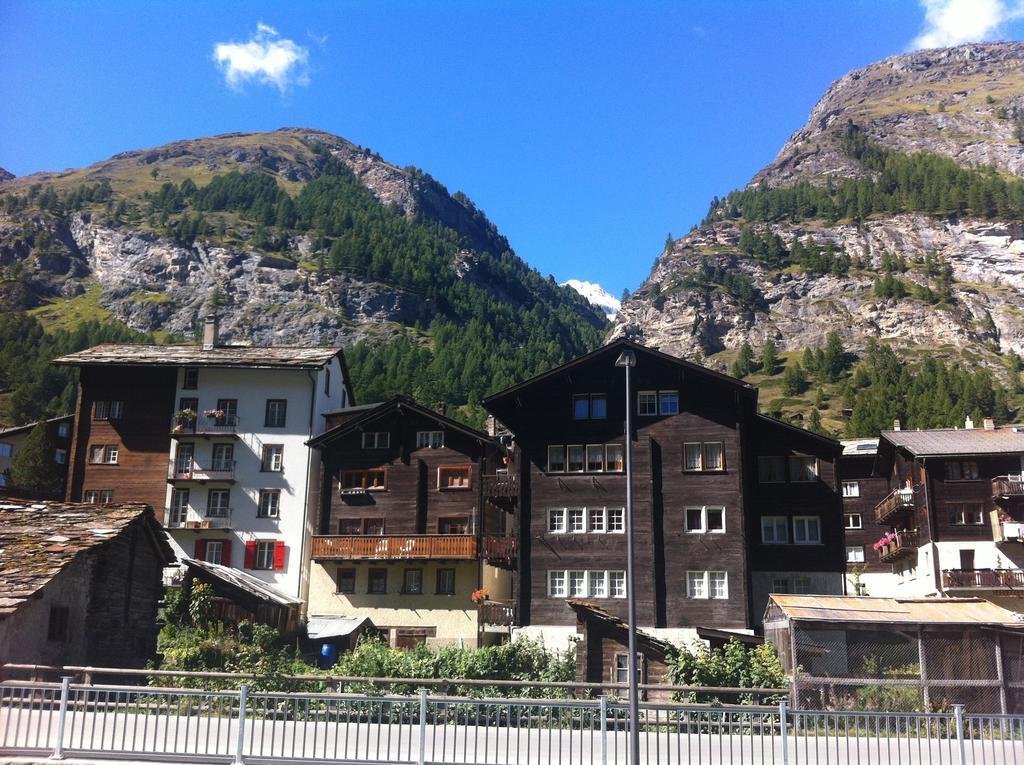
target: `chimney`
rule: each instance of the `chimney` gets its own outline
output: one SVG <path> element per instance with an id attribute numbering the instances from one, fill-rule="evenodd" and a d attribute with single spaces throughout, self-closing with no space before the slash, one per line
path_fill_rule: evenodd
<path id="1" fill-rule="evenodd" d="M 985 430 L 995 430 L 995 424 L 993 418 L 984 418 L 983 423 Z"/>
<path id="2" fill-rule="evenodd" d="M 968 430 L 970 429 L 974 429 L 974 425 L 973 421 L 970 416 L 966 416 L 965 421 L 964 428 Z"/>
<path id="3" fill-rule="evenodd" d="M 203 331 L 203 350 L 212 350 L 218 345 L 219 339 L 219 322 L 218 315 L 214 313 L 206 316 Z"/>
<path id="4" fill-rule="evenodd" d="M 893 430 L 896 431 L 900 431 L 901 429 L 901 423 L 899 419 L 895 419 L 893 422 Z"/>
<path id="5" fill-rule="evenodd" d="M 446 416 L 448 407 L 447 403 L 443 402 L 437 402 L 434 406 L 434 412 L 442 416 Z"/>

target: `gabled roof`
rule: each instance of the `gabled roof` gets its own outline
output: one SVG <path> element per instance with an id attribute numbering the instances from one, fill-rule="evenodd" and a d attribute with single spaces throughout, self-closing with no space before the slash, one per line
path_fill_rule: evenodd
<path id="1" fill-rule="evenodd" d="M 136 522 L 144 523 L 150 532 L 149 537 L 166 565 L 172 563 L 175 557 L 149 506 L 139 503 L 101 505 L 44 501 L 36 502 L 7 499 L 0 499 L 0 618 L 12 613 L 43 588 L 80 555 L 115 538 Z"/>
<path id="2" fill-rule="evenodd" d="M 777 426 L 803 436 L 815 439 L 828 446 L 838 453 L 841 449 L 841 445 L 839 441 L 830 437 L 822 435 L 781 420 L 759 413 L 756 416 L 757 420 L 773 426 Z"/>
<path id="3" fill-rule="evenodd" d="M 37 423 L 31 423 L 23 425 L 0 430 L 0 439 L 20 434 L 31 431 Z M 46 420 L 47 424 L 61 422 L 71 422 L 75 419 L 73 414 L 69 414 L 63 416 L 52 418 Z"/>
<path id="4" fill-rule="evenodd" d="M 55 364 L 86 366 L 100 365 L 230 367 L 316 369 L 323 367 L 343 352 L 340 347 L 293 347 L 218 346 L 207 350 L 201 345 L 101 344 L 85 350 L 63 356 L 54 360 Z"/>
<path id="5" fill-rule="evenodd" d="M 905 624 L 918 625 L 968 625 L 1024 628 L 1024 615 L 1013 612 L 980 598 L 910 598 L 906 599 L 878 597 L 771 594 L 764 619 L 768 621 L 774 605 L 783 616 L 799 621 L 872 623 L 880 625 Z"/>
<path id="6" fill-rule="evenodd" d="M 576 613 L 584 618 L 603 622 L 617 629 L 628 630 L 628 623 L 596 605 L 583 599 L 569 598 L 566 602 Z M 637 636 L 645 642 L 663 652 L 667 653 L 675 650 L 674 646 L 669 642 L 656 637 L 637 628 Z"/>
<path id="7" fill-rule="evenodd" d="M 341 438 L 358 431 L 378 420 L 394 412 L 400 413 L 406 410 L 432 420 L 445 429 L 454 430 L 483 443 L 491 443 L 495 440 L 486 434 L 422 406 L 407 396 L 396 396 L 376 406 L 364 405 L 365 412 L 308 441 L 307 445 L 316 448 L 321 448 Z"/>
<path id="8" fill-rule="evenodd" d="M 885 431 L 881 432 L 881 442 L 890 444 L 895 447 L 905 449 L 917 457 L 959 456 L 1024 453 L 1024 425 L 1001 426 L 990 430 L 984 428 L 962 429 L 945 429 Z"/>
<path id="9" fill-rule="evenodd" d="M 619 338 L 607 344 L 572 360 L 487 397 L 482 401 L 483 405 L 489 409 L 492 404 L 552 378 L 568 373 L 580 366 L 604 355 L 616 355 L 624 350 L 632 350 L 637 353 L 648 355 L 690 371 L 705 375 L 736 388 L 749 395 L 756 397 L 758 389 L 748 383 L 730 376 L 623 338 Z"/>

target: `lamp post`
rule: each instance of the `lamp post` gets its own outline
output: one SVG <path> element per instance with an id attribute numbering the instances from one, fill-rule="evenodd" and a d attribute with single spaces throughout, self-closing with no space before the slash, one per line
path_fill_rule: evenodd
<path id="1" fill-rule="evenodd" d="M 627 659 L 630 727 L 629 725 L 630 765 L 639 765 L 639 703 L 636 628 L 636 595 L 634 567 L 634 557 L 635 553 L 632 496 L 632 447 L 631 369 L 636 366 L 636 355 L 634 351 L 627 349 L 622 351 L 614 365 L 625 369 L 625 456 L 626 503 L 627 567 L 626 575 L 628 620 L 628 655 Z"/>

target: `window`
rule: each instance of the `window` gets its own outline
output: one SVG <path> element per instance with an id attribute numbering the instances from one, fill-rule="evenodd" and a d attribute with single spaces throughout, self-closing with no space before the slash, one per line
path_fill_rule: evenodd
<path id="1" fill-rule="evenodd" d="M 565 446 L 560 445 L 556 446 L 548 446 L 547 468 L 548 472 L 564 472 L 566 467 L 565 458 Z"/>
<path id="2" fill-rule="evenodd" d="M 859 483 L 856 481 L 842 481 L 842 496 L 845 498 L 855 498 L 860 496 L 859 489 Z"/>
<path id="3" fill-rule="evenodd" d="M 708 592 L 711 599 L 728 599 L 727 572 L 708 571 Z"/>
<path id="4" fill-rule="evenodd" d="M 642 391 L 637 393 L 637 411 L 639 416 L 656 416 L 658 412 L 658 400 L 657 393 L 653 391 Z"/>
<path id="5" fill-rule="evenodd" d="M 605 419 L 607 416 L 607 397 L 603 394 L 595 394 L 591 396 L 591 419 Z"/>
<path id="6" fill-rule="evenodd" d="M 849 563 L 863 563 L 865 560 L 864 546 L 846 546 L 846 561 Z"/>
<path id="7" fill-rule="evenodd" d="M 572 533 L 584 533 L 587 531 L 586 522 L 586 517 L 585 508 L 579 507 L 567 508 L 568 526 L 568 531 Z"/>
<path id="8" fill-rule="evenodd" d="M 794 576 L 791 581 L 791 592 L 794 594 L 813 594 L 814 588 L 811 578 L 806 576 Z"/>
<path id="9" fill-rule="evenodd" d="M 103 489 L 97 490 L 93 489 L 84 491 L 84 502 L 92 504 L 110 504 L 113 500 L 113 489 Z"/>
<path id="10" fill-rule="evenodd" d="M 687 598 L 705 599 L 708 598 L 706 580 L 706 572 L 700 571 L 687 571 Z"/>
<path id="11" fill-rule="evenodd" d="M 324 396 L 330 396 L 331 374 L 330 368 L 325 368 L 324 389 Z M 341 404 L 344 406 L 344 403 Z"/>
<path id="12" fill-rule="evenodd" d="M 227 517 L 230 513 L 230 490 L 222 489 L 214 489 L 209 491 L 206 513 L 207 517 Z"/>
<path id="13" fill-rule="evenodd" d="M 218 399 L 216 411 L 222 413 L 214 417 L 214 421 L 215 425 L 220 427 L 236 425 L 238 420 L 237 413 L 238 404 L 237 399 Z"/>
<path id="14" fill-rule="evenodd" d="M 679 396 L 677 391 L 660 391 L 658 394 L 658 403 L 660 415 L 674 415 L 679 413 Z"/>
<path id="15" fill-rule="evenodd" d="M 261 465 L 261 470 L 265 472 L 281 472 L 283 469 L 283 445 L 275 445 L 269 444 L 263 446 Z"/>
<path id="16" fill-rule="evenodd" d="M 210 540 L 205 542 L 205 548 L 203 560 L 207 562 L 222 565 L 224 560 L 224 542 L 219 540 Z"/>
<path id="17" fill-rule="evenodd" d="M 64 606 L 51 606 L 49 614 L 49 619 L 47 637 L 47 641 L 60 642 L 66 642 L 69 623 L 69 608 Z"/>
<path id="18" fill-rule="evenodd" d="M 705 507 L 687 507 L 684 512 L 685 530 L 690 533 L 723 533 L 725 529 L 724 507 Z"/>
<path id="19" fill-rule="evenodd" d="M 816 457 L 798 456 L 790 456 L 789 461 L 790 482 L 811 482 L 817 480 L 818 474 L 818 466 Z"/>
<path id="20" fill-rule="evenodd" d="M 624 448 L 622 444 L 607 444 L 605 448 L 606 456 L 606 472 L 622 472 L 624 469 Z"/>
<path id="21" fill-rule="evenodd" d="M 548 593 L 550 597 L 565 597 L 567 592 L 566 587 L 566 572 L 562 571 L 548 571 Z"/>
<path id="22" fill-rule="evenodd" d="M 438 488 L 443 490 L 450 489 L 467 489 L 471 488 L 471 476 L 472 470 L 471 466 L 466 465 L 464 466 L 444 466 L 438 468 Z"/>
<path id="23" fill-rule="evenodd" d="M 453 595 L 455 592 L 455 569 L 451 568 L 439 568 L 437 572 L 436 594 Z"/>
<path id="24" fill-rule="evenodd" d="M 947 461 L 945 465 L 946 480 L 954 481 L 965 480 L 976 480 L 980 477 L 976 461 Z"/>
<path id="25" fill-rule="evenodd" d="M 390 432 L 364 432 L 362 436 L 362 447 L 365 449 L 385 449 L 389 447 L 390 443 Z"/>
<path id="26" fill-rule="evenodd" d="M 702 447 L 700 443 L 684 443 L 684 469 L 688 471 L 699 471 L 702 467 Z"/>
<path id="27" fill-rule="evenodd" d="M 724 507 L 706 507 L 705 509 L 707 520 L 706 528 L 709 533 L 724 533 L 725 529 L 725 511 Z"/>
<path id="28" fill-rule="evenodd" d="M 12 444 L 8 443 L 0 443 L 0 457 L 11 457 L 13 454 L 13 448 Z"/>
<path id="29" fill-rule="evenodd" d="M 982 506 L 978 504 L 955 504 L 950 506 L 951 510 L 950 523 L 953 525 L 983 525 L 984 515 Z"/>
<path id="30" fill-rule="evenodd" d="M 703 469 L 707 471 L 713 471 L 724 470 L 724 451 L 722 442 L 709 442 L 704 444 L 704 460 Z"/>
<path id="31" fill-rule="evenodd" d="M 587 472 L 604 472 L 604 456 L 605 450 L 603 445 L 586 445 L 586 468 Z"/>
<path id="32" fill-rule="evenodd" d="M 344 536 L 357 536 L 362 534 L 362 518 L 343 518 L 338 520 L 338 534 Z"/>
<path id="33" fill-rule="evenodd" d="M 718 471 L 724 469 L 723 443 L 719 442 L 712 442 L 704 443 L 695 442 L 684 444 L 684 471 Z"/>
<path id="34" fill-rule="evenodd" d="M 821 543 L 820 527 L 820 520 L 818 516 L 795 516 L 793 519 L 793 539 L 795 544 L 817 544 Z"/>
<path id="35" fill-rule="evenodd" d="M 363 519 L 363 533 L 367 536 L 383 536 L 385 527 L 383 518 L 369 518 Z"/>
<path id="36" fill-rule="evenodd" d="M 211 471 L 217 471 L 224 472 L 233 470 L 234 465 L 233 454 L 234 445 L 230 444 L 214 444 L 212 448 L 212 458 Z"/>
<path id="37" fill-rule="evenodd" d="M 187 489 L 174 489 L 171 496 L 170 527 L 180 527 L 185 525 L 187 517 L 190 499 L 190 491 Z"/>
<path id="38" fill-rule="evenodd" d="M 55 463 L 61 465 L 66 464 L 67 460 L 67 450 L 65 449 L 59 448 L 55 450 L 54 459 Z"/>
<path id="39" fill-rule="evenodd" d="M 262 489 L 259 491 L 258 506 L 258 517 L 269 518 L 276 518 L 280 517 L 280 490 L 274 489 Z"/>
<path id="40" fill-rule="evenodd" d="M 286 423 L 287 400 L 279 399 L 269 399 L 266 401 L 265 418 L 265 427 L 284 428 Z"/>
<path id="41" fill-rule="evenodd" d="M 367 594 L 387 594 L 387 569 L 383 568 L 370 568 L 368 571 L 368 581 Z"/>
<path id="42" fill-rule="evenodd" d="M 440 448 L 444 446 L 444 433 L 440 430 L 434 431 L 418 431 L 416 434 L 416 449 L 427 448 Z"/>
<path id="43" fill-rule="evenodd" d="M 581 445 L 569 445 L 567 448 L 568 457 L 567 462 L 567 472 L 584 472 L 585 465 L 584 460 L 584 447 Z"/>
<path id="44" fill-rule="evenodd" d="M 624 653 L 616 653 L 614 656 L 614 664 L 612 672 L 613 676 L 612 681 L 618 684 L 625 684 L 629 682 L 628 677 L 628 654 Z M 642 654 L 638 653 L 636 656 L 638 682 L 644 682 L 643 670 L 644 664 Z"/>
<path id="45" fill-rule="evenodd" d="M 422 594 L 423 586 L 423 574 L 422 569 L 405 569 L 403 572 L 403 581 L 401 593 L 405 594 Z"/>
<path id="46" fill-rule="evenodd" d="M 844 515 L 844 528 L 848 530 L 855 530 L 863 528 L 862 514 L 857 513 L 853 513 Z"/>
<path id="47" fill-rule="evenodd" d="M 786 462 L 784 457 L 778 456 L 758 457 L 759 482 L 764 483 L 778 483 L 785 482 L 786 478 Z"/>
<path id="48" fill-rule="evenodd" d="M 588 511 L 588 520 L 589 530 L 593 533 L 602 533 L 606 531 L 605 512 L 605 508 L 590 508 Z"/>
<path id="49" fill-rule="evenodd" d="M 336 585 L 336 592 L 344 594 L 355 594 L 355 588 L 356 570 L 353 568 L 339 568 L 337 572 Z"/>
<path id="50" fill-rule="evenodd" d="M 119 447 L 114 443 L 109 445 L 94 445 L 90 446 L 90 455 L 89 462 L 93 464 L 118 464 Z"/>
<path id="51" fill-rule="evenodd" d="M 792 588 L 789 579 L 785 577 L 780 577 L 778 578 L 773 578 L 770 593 L 786 594 L 791 593 Z"/>
<path id="52" fill-rule="evenodd" d="M 589 587 L 589 597 L 596 598 L 604 598 L 608 597 L 607 571 L 591 571 L 588 573 Z"/>
<path id="53" fill-rule="evenodd" d="M 341 491 L 362 489 L 367 491 L 386 490 L 387 486 L 387 472 L 385 468 L 370 469 L 355 471 L 343 471 L 341 476 L 340 485 Z"/>
<path id="54" fill-rule="evenodd" d="M 581 394 L 573 395 L 572 399 L 573 413 L 573 418 L 577 420 L 592 419 L 605 419 L 607 416 L 607 399 L 605 394 L 602 393 L 598 394 Z"/>
<path id="55" fill-rule="evenodd" d="M 614 533 L 621 533 L 625 531 L 625 512 L 624 508 L 606 508 L 607 527 L 607 531 Z"/>
<path id="56" fill-rule="evenodd" d="M 274 541 L 259 541 L 255 543 L 255 555 L 254 568 L 260 570 L 273 570 L 275 567 L 275 549 L 276 545 Z"/>
<path id="57" fill-rule="evenodd" d="M 573 418 L 578 420 L 589 419 L 589 395 L 575 395 L 572 397 L 573 413 Z"/>
<path id="58" fill-rule="evenodd" d="M 762 542 L 766 544 L 784 544 L 788 543 L 788 527 L 787 518 L 783 516 L 766 516 L 761 518 L 762 536 Z"/>
<path id="59" fill-rule="evenodd" d="M 94 420 L 119 420 L 123 418 L 124 401 L 96 401 L 94 405 Z"/>
<path id="60" fill-rule="evenodd" d="M 183 374 L 183 381 L 182 388 L 193 390 L 198 388 L 198 378 L 199 372 L 198 368 L 185 368 Z"/>
<path id="61" fill-rule="evenodd" d="M 570 597 L 586 597 L 587 593 L 587 571 L 568 571 L 568 588 Z"/>
<path id="62" fill-rule="evenodd" d="M 464 535 L 469 534 L 469 524 L 467 516 L 455 516 L 440 518 L 438 522 L 438 532 L 441 534 L 456 535 Z"/>
<path id="63" fill-rule="evenodd" d="M 609 596 L 613 598 L 617 598 L 621 599 L 626 597 L 626 588 L 625 571 L 608 571 Z"/>
<path id="64" fill-rule="evenodd" d="M 57 434 L 59 438 L 66 438 L 70 437 L 70 424 L 66 423 L 62 423 L 58 425 Z"/>
<path id="65" fill-rule="evenodd" d="M 566 530 L 566 512 L 565 508 L 548 509 L 548 533 L 564 533 Z"/>

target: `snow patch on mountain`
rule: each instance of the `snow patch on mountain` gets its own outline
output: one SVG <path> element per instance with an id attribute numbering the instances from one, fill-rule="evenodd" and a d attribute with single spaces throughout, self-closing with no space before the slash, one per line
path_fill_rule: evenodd
<path id="1" fill-rule="evenodd" d="M 599 284 L 574 279 L 570 279 L 561 285 L 573 288 L 593 305 L 599 308 L 605 313 L 609 320 L 613 320 L 621 307 L 621 302 L 610 294 Z"/>

